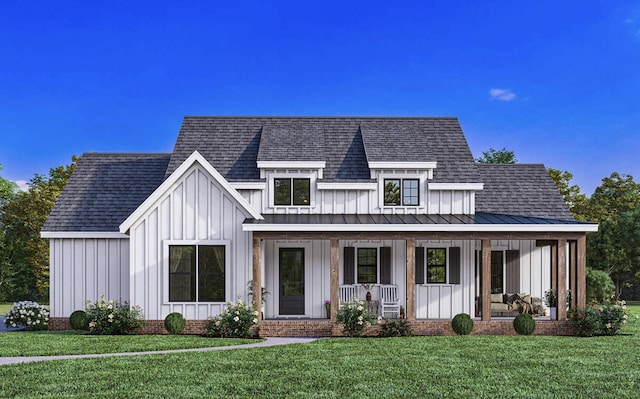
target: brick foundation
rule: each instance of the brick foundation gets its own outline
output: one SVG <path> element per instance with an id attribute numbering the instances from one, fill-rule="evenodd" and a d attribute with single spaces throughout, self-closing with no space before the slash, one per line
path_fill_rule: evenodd
<path id="1" fill-rule="evenodd" d="M 259 337 L 336 337 L 343 336 L 340 326 L 327 319 L 321 320 L 263 320 L 257 329 Z M 420 336 L 433 336 L 456 335 L 451 326 L 451 320 L 418 320 L 411 322 L 415 335 Z M 471 335 L 517 335 L 513 327 L 512 320 L 495 320 L 490 322 L 474 320 L 474 328 Z M 533 335 L 572 335 L 571 330 L 564 321 L 536 320 L 536 327 Z M 146 320 L 144 328 L 140 330 L 140 334 L 168 334 L 164 327 L 164 320 Z M 201 334 L 207 320 L 187 320 L 183 334 Z M 49 330 L 67 330 L 71 329 L 67 318 L 50 318 L 49 323 Z M 364 336 L 377 336 L 381 326 L 374 325 L 367 328 Z"/>

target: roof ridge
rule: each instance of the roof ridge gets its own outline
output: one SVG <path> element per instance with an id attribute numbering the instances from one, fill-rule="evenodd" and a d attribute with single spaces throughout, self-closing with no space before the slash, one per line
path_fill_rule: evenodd
<path id="1" fill-rule="evenodd" d="M 191 118 L 214 119 L 293 119 L 372 119 L 395 120 L 403 119 L 410 120 L 458 120 L 458 117 L 454 116 L 370 116 L 341 116 L 321 115 L 317 116 L 309 115 L 296 116 L 278 115 L 257 115 L 253 116 L 243 115 L 185 115 L 183 119 Z"/>

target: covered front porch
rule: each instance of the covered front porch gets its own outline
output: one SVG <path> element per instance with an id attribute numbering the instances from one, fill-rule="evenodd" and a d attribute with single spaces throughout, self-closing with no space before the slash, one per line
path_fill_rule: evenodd
<path id="1" fill-rule="evenodd" d="M 301 226 L 293 226 L 292 231 L 277 231 L 281 228 L 253 230 L 253 277 L 252 298 L 254 305 L 261 304 L 262 286 L 274 287 L 267 296 L 264 316 L 260 328 L 260 336 L 340 336 L 340 328 L 335 324 L 339 300 L 339 287 L 345 283 L 345 248 L 363 243 L 376 243 L 382 247 L 389 245 L 393 254 L 390 274 L 385 282 L 397 285 L 405 315 L 418 335 L 451 335 L 450 319 L 457 313 L 468 313 L 476 321 L 475 334 L 513 334 L 511 320 L 515 314 L 507 315 L 493 312 L 491 306 L 492 286 L 493 293 L 514 290 L 540 296 L 548 289 L 555 289 L 558 298 L 566 298 L 568 288 L 572 293 L 570 306 L 584 306 L 586 302 L 585 260 L 586 231 L 517 231 L 520 226 L 512 231 L 343 231 L 299 231 Z M 305 280 L 314 288 L 307 291 L 305 310 L 299 315 L 280 314 L 282 297 L 278 291 L 279 256 L 276 249 L 285 248 L 313 247 L 318 256 L 307 256 L 312 275 Z M 446 243 L 439 246 L 461 248 L 459 276 L 448 268 L 445 284 L 429 284 L 421 274 L 420 255 L 432 243 Z M 523 251 L 521 258 L 531 262 L 513 271 L 505 258 L 502 288 L 496 289 L 495 261 L 491 255 L 501 251 L 507 259 L 514 250 L 508 248 L 518 248 Z M 554 321 L 549 316 L 537 317 L 537 334 L 565 334 L 566 306 L 559 306 Z M 366 290 L 354 280 L 358 290 L 357 298 L 364 301 Z M 324 299 L 331 302 L 330 318 L 325 318 Z M 370 289 L 375 302 L 378 284 L 373 284 Z M 372 326 L 369 333 L 375 335 L 376 327 Z M 523 269 L 530 277 L 520 275 Z M 521 286 L 519 281 L 527 282 Z"/>

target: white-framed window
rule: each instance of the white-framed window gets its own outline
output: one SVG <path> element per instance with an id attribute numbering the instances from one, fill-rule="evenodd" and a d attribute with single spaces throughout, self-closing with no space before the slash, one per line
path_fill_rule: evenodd
<path id="1" fill-rule="evenodd" d="M 166 252 L 166 259 L 164 271 L 165 281 L 165 302 L 198 303 L 224 302 L 227 300 L 228 284 L 227 280 L 229 259 L 229 241 L 190 241 L 166 241 L 164 244 Z"/>
<path id="2" fill-rule="evenodd" d="M 384 206 L 420 206 L 420 179 L 416 178 L 402 178 L 390 177 L 383 179 L 383 193 L 382 197 Z"/>

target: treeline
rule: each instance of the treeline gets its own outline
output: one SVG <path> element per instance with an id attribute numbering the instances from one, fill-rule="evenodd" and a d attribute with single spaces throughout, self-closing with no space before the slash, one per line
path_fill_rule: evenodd
<path id="1" fill-rule="evenodd" d="M 57 167 L 50 170 L 48 175 L 35 175 L 28 184 L 30 189 L 21 192 L 14 183 L 0 177 L 0 302 L 25 300 L 48 301 L 49 297 L 49 253 L 48 240 L 40 238 L 40 231 L 60 194 L 76 166 L 77 157 L 73 156 L 71 165 Z"/>

